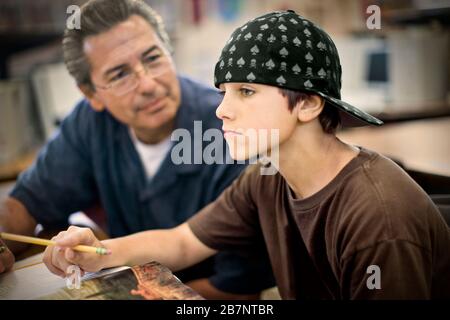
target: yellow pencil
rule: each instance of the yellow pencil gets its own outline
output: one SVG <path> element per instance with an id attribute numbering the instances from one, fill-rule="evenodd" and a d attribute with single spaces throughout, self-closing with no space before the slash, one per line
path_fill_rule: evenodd
<path id="1" fill-rule="evenodd" d="M 13 234 L 4 232 L 0 232 L 0 238 L 7 240 L 9 240 L 28 243 L 46 246 L 56 245 L 55 241 L 44 239 L 39 238 L 20 235 Z M 95 253 L 101 255 L 107 255 L 112 254 L 110 250 L 105 248 L 82 245 L 79 245 L 72 248 L 73 250 L 90 253 Z"/>

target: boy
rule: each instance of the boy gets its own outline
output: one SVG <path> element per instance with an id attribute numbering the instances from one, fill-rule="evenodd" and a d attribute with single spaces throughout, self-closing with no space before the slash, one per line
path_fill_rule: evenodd
<path id="1" fill-rule="evenodd" d="M 221 123 L 214 113 L 222 98 L 216 90 L 178 74 L 172 58 L 172 48 L 161 17 L 142 0 L 89 0 L 81 7 L 80 20 L 81 28 L 66 28 L 62 47 L 66 66 L 85 97 L 63 121 L 57 135 L 46 144 L 33 165 L 20 176 L 8 198 L 0 202 L 0 231 L 32 235 L 38 223 L 48 232 L 64 229 L 71 213 L 79 211 L 94 213 L 94 220 L 112 237 L 120 237 L 144 230 L 172 228 L 182 223 L 219 196 L 246 166 L 220 163 L 191 165 L 189 159 L 175 162 L 177 145 L 170 138 L 181 131 L 195 137 L 195 121 L 201 121 L 203 130 L 220 129 Z M 275 285 L 267 254 L 250 260 L 236 254 L 222 252 L 199 264 L 178 272 L 177 276 L 208 299 L 255 299 L 263 289 Z M 0 273 L 12 267 L 14 260 L 13 252 L 18 254 L 25 246 L 9 241 L 11 253 L 0 240 Z"/>
<path id="2" fill-rule="evenodd" d="M 185 223 L 173 229 L 143 232 L 126 237 L 99 242 L 88 229 L 72 228 L 56 237 L 57 242 L 63 249 L 47 248 L 44 261 L 50 270 L 66 268 L 70 264 L 76 264 L 86 271 L 96 271 L 102 268 L 125 264 L 132 265 L 157 260 L 173 270 L 178 270 L 206 258 L 219 250 L 233 250 L 247 254 L 260 250 L 263 242 L 267 247 L 281 296 L 286 299 L 421 299 L 449 297 L 450 279 L 450 231 L 428 196 L 407 174 L 390 160 L 371 151 L 349 145 L 337 139 L 334 133 L 339 123 L 345 126 L 368 124 L 381 125 L 381 121 L 340 100 L 341 69 L 337 51 L 330 37 L 313 23 L 291 11 L 268 13 L 249 22 L 235 31 L 224 48 L 215 70 L 215 85 L 224 92 L 224 98 L 217 110 L 232 157 L 238 161 L 268 152 L 280 172 L 274 175 L 261 175 L 260 166 L 251 166 L 215 201 Z M 278 142 L 270 141 L 270 147 L 260 147 L 252 152 L 248 134 L 252 130 L 277 130 Z M 67 247 L 82 244 L 108 247 L 114 253 L 102 257 L 76 252 Z"/>

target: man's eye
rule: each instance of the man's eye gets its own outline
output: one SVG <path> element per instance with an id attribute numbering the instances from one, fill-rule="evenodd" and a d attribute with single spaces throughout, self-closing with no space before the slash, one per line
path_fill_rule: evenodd
<path id="1" fill-rule="evenodd" d="M 129 75 L 129 72 L 124 70 L 123 70 L 119 72 L 112 77 L 109 82 L 114 82 L 120 80 Z"/>
<path id="2" fill-rule="evenodd" d="M 144 63 L 149 64 L 154 62 L 158 60 L 161 56 L 159 53 L 158 55 L 154 55 L 148 56 L 144 58 Z"/>
<path id="3" fill-rule="evenodd" d="M 225 91 L 219 91 L 219 94 L 223 96 L 225 95 Z"/>
<path id="4" fill-rule="evenodd" d="M 242 88 L 241 87 L 240 92 L 243 96 L 250 96 L 254 94 L 255 92 L 256 91 L 246 88 Z"/>

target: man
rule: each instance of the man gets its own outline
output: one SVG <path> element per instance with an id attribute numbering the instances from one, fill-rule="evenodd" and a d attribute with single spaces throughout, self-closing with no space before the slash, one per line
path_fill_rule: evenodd
<path id="1" fill-rule="evenodd" d="M 115 237 L 150 229 L 170 228 L 180 224 L 215 198 L 239 173 L 244 166 L 217 164 L 189 164 L 175 165 L 171 155 L 171 133 L 177 129 L 186 129 L 194 139 L 194 121 L 201 121 L 203 129 L 220 128 L 220 122 L 215 116 L 215 109 L 220 102 L 220 95 L 214 90 L 177 75 L 169 52 L 170 44 L 159 16 L 143 2 L 128 0 L 92 0 L 81 9 L 81 30 L 66 30 L 63 41 L 64 59 L 69 71 L 86 97 L 62 123 L 59 134 L 47 144 L 32 167 L 22 174 L 1 211 L 0 225 L 4 231 L 23 234 L 32 234 L 37 223 L 51 229 L 67 227 L 67 218 L 71 213 L 88 209 L 100 202 L 106 213 L 109 235 Z M 212 260 L 177 275 L 208 299 L 256 298 L 259 292 L 273 284 L 270 265 L 263 252 L 259 257 L 227 253 L 218 255 Z M 13 261 L 11 253 L 3 246 L 0 263 L 1 271 L 10 267 Z M 10 243 L 11 249 L 15 251 L 21 249 L 14 243 Z M 64 277 L 66 270 L 60 269 L 59 274 Z"/>
<path id="2" fill-rule="evenodd" d="M 402 169 L 389 159 L 366 149 L 349 145 L 337 138 L 334 133 L 340 122 L 344 125 L 381 125 L 381 121 L 341 100 L 340 95 L 341 66 L 336 48 L 330 37 L 312 22 L 290 10 L 271 13 L 255 18 L 236 30 L 224 48 L 215 70 L 215 85 L 224 92 L 224 98 L 217 110 L 217 115 L 223 121 L 224 135 L 234 159 L 241 160 L 268 153 L 279 170 L 277 175 L 261 175 L 260 166 L 250 167 L 224 191 L 220 197 L 186 222 L 171 230 L 155 230 L 101 242 L 97 240 L 89 229 L 72 228 L 57 237 L 56 243 L 64 249 L 59 251 L 49 246 L 43 260 L 50 270 L 69 264 L 77 264 L 85 271 L 95 271 L 127 262 L 142 263 L 155 259 L 176 270 L 198 262 L 221 250 L 255 251 L 264 243 L 267 247 L 281 296 L 286 299 L 423 299 L 450 297 L 450 230 L 429 197 Z M 112 251 L 110 257 L 73 251 L 71 247 L 80 244 L 103 246 Z M 252 138 L 253 130 L 263 133 L 273 130 L 278 131 L 278 141 L 262 144 Z M 249 62 L 254 58 L 259 68 L 254 68 Z M 224 64 L 232 58 L 240 64 Z"/>

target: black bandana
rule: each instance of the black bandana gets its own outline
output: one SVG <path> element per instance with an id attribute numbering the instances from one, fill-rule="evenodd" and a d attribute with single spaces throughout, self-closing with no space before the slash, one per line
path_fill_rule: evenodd
<path id="1" fill-rule="evenodd" d="M 269 13 L 248 22 L 234 31 L 224 48 L 215 68 L 215 77 L 214 81 L 216 87 L 225 82 L 250 82 L 270 85 L 302 92 L 312 92 L 321 96 L 340 111 L 343 126 L 359 126 L 368 124 L 381 125 L 383 122 L 367 113 L 340 100 L 341 78 L 341 69 L 338 52 L 330 36 L 310 21 L 297 14 L 292 10 Z"/>

